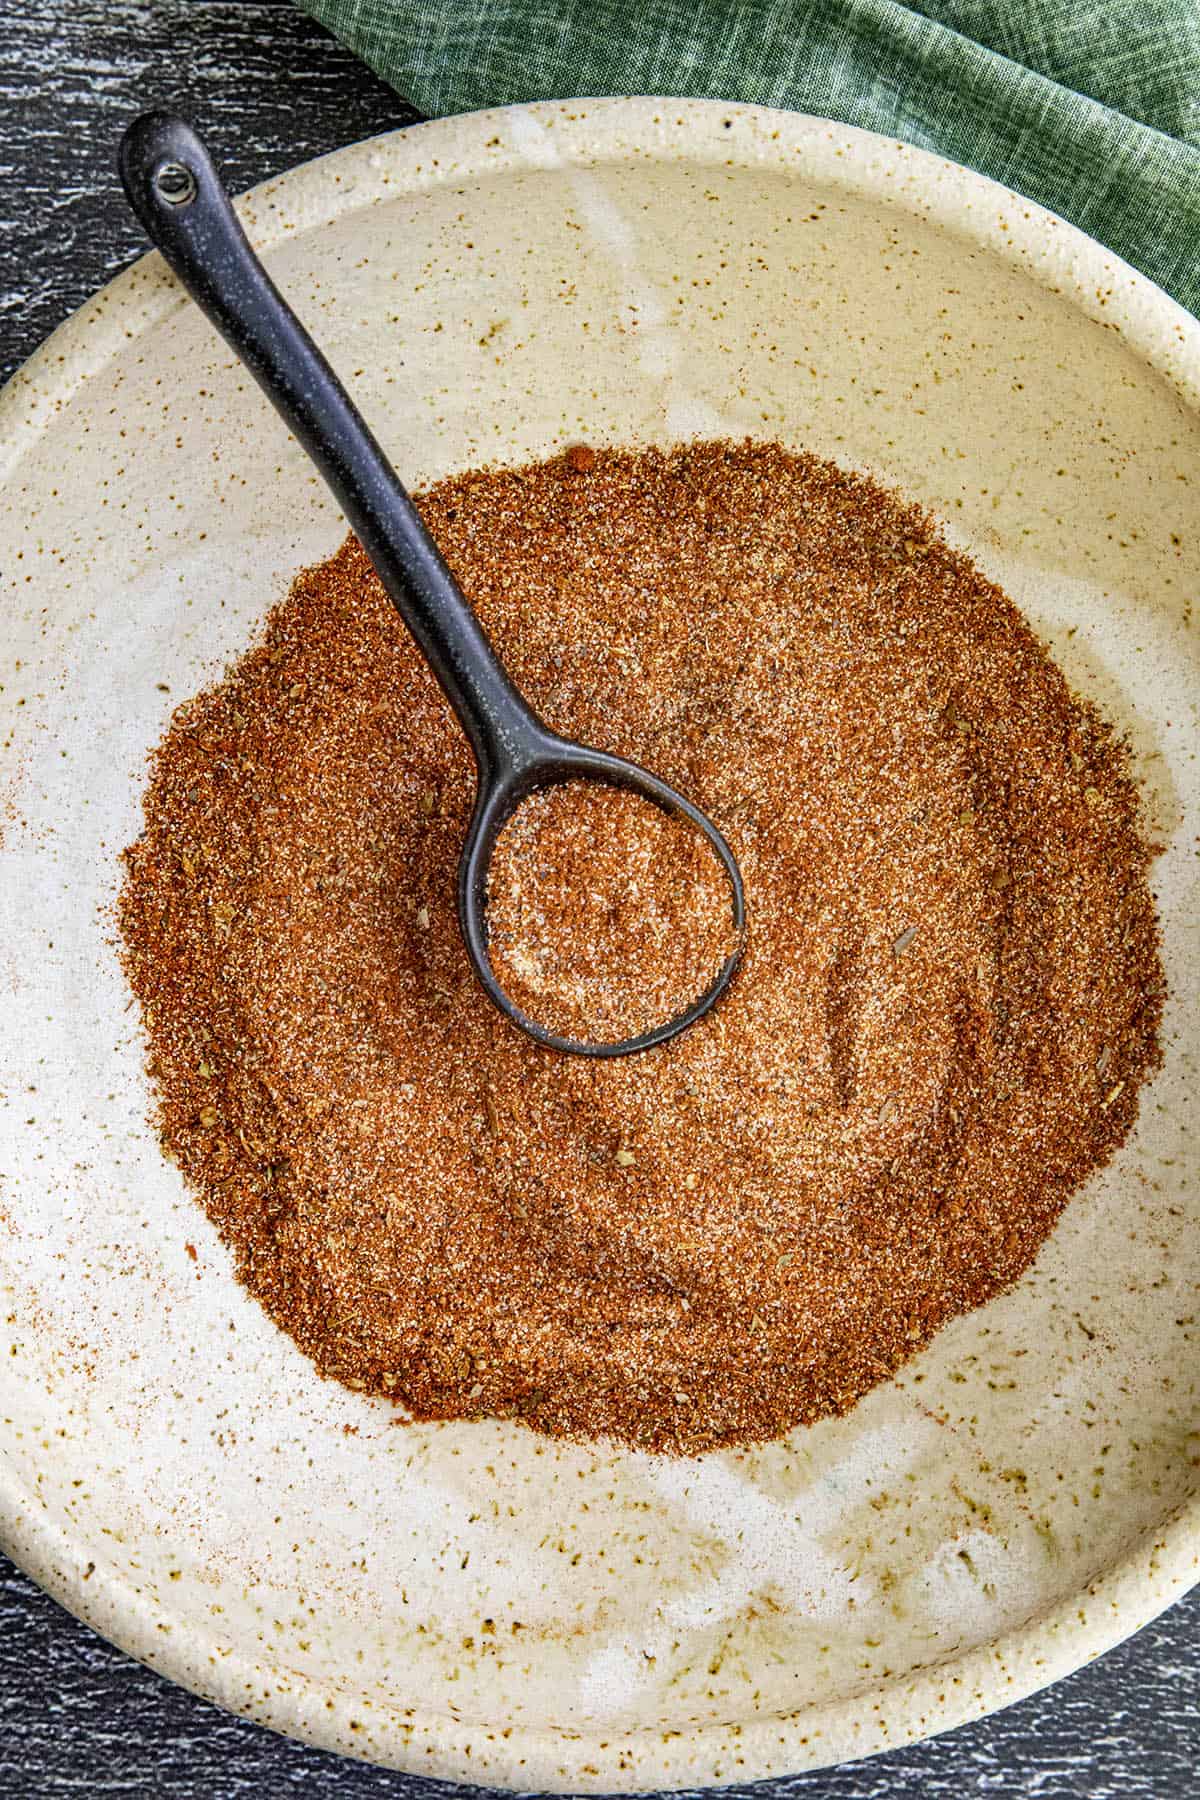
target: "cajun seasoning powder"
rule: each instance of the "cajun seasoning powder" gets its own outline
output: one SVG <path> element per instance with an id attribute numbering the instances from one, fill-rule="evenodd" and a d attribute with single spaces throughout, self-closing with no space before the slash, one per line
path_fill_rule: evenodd
<path id="1" fill-rule="evenodd" d="M 1126 748 L 1064 680 L 1006 595 L 942 542 L 928 516 L 862 477 L 773 445 L 703 443 L 672 451 L 609 452 L 442 481 L 421 502 L 425 518 L 521 688 L 552 727 L 650 766 L 701 805 L 728 837 L 747 885 L 748 935 L 742 966 L 722 1004 L 684 1035 L 645 1055 L 598 1061 L 543 1051 L 499 1015 L 473 979 L 454 915 L 455 866 L 475 793 L 471 756 L 445 701 L 355 542 L 299 578 L 256 645 L 215 688 L 181 707 L 157 753 L 119 908 L 126 966 L 146 1023 L 161 1137 L 233 1252 L 240 1279 L 326 1376 L 397 1401 L 411 1418 L 520 1417 L 537 1430 L 689 1453 L 766 1438 L 851 1405 L 955 1316 L 992 1297 L 1026 1269 L 1075 1188 L 1110 1157 L 1134 1124 L 1140 1086 L 1157 1061 L 1163 983 L 1149 865 Z"/>
<path id="2" fill-rule="evenodd" d="M 526 798 L 498 837 L 488 874 L 487 917 L 489 959 L 506 993 L 528 1017 L 561 1037 L 599 1045 L 629 1040 L 678 1017 L 708 989 L 738 946 L 729 878 L 703 834 L 685 818 L 671 816 L 640 795 L 596 782 L 570 781 Z"/>

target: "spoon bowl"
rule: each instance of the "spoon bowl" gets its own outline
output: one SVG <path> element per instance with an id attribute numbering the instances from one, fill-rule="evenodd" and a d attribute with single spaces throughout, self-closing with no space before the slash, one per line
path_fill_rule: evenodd
<path id="1" fill-rule="evenodd" d="M 714 823 L 678 790 L 632 761 L 567 740 L 540 727 L 540 739 L 522 747 L 527 752 L 481 786 L 458 867 L 458 912 L 463 936 L 477 976 L 494 1003 L 538 1043 L 550 1049 L 599 1058 L 640 1052 L 670 1040 L 704 1015 L 724 993 L 737 969 L 745 923 L 745 901 L 741 873 L 728 843 Z M 500 832 L 526 799 L 539 790 L 582 780 L 632 791 L 674 817 L 683 818 L 701 833 L 724 870 L 730 885 L 731 916 L 739 946 L 708 984 L 684 1010 L 643 1033 L 611 1043 L 576 1040 L 552 1032 L 512 1002 L 493 969 L 488 944 L 487 889 L 490 864 Z"/>

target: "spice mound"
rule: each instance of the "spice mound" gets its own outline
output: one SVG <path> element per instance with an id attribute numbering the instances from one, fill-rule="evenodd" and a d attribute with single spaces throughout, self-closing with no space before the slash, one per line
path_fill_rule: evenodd
<path id="1" fill-rule="evenodd" d="M 536 1024 L 571 1040 L 601 1045 L 630 1039 L 674 1019 L 708 989 L 737 947 L 729 877 L 704 837 L 687 819 L 671 816 L 640 795 L 595 782 L 573 781 L 530 795 L 499 835 L 489 870 L 487 908 L 490 961 L 506 993 Z"/>
<path id="2" fill-rule="evenodd" d="M 474 799 L 474 770 L 458 725 L 355 542 L 304 574 L 221 684 L 181 706 L 157 752 L 119 906 L 125 964 L 145 1022 L 160 1136 L 229 1247 L 240 1279 L 325 1376 L 394 1401 L 408 1419 L 515 1418 L 544 1433 L 691 1453 L 760 1440 L 849 1407 L 955 1317 L 991 1298 L 1027 1269 L 1075 1189 L 1114 1154 L 1135 1122 L 1139 1088 L 1157 1062 L 1163 983 L 1146 845 L 1127 750 L 1092 706 L 1076 697 L 1007 596 L 941 539 L 929 516 L 863 477 L 771 444 L 614 452 L 444 480 L 421 498 L 424 517 L 522 690 L 551 727 L 649 766 L 699 804 L 727 836 L 746 882 L 749 933 L 736 980 L 717 1009 L 671 1043 L 630 1058 L 590 1059 L 544 1051 L 498 1014 L 473 977 L 455 919 L 455 868 Z M 498 914 L 523 906 L 521 883 L 496 892 Z"/>

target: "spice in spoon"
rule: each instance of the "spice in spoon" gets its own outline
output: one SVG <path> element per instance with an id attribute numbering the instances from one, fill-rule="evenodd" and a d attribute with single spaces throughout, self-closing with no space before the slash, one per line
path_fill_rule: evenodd
<path id="1" fill-rule="evenodd" d="M 511 999 L 535 1022 L 563 1038 L 597 1044 L 625 1041 L 679 1016 L 707 990 L 738 946 L 728 877 L 702 834 L 685 818 L 671 814 L 631 791 L 588 781 L 571 781 L 529 795 L 500 833 L 490 865 L 487 915 L 491 966 Z"/>

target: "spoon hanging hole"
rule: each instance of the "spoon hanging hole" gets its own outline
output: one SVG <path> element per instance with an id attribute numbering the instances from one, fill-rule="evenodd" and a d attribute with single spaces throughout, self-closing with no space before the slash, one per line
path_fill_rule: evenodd
<path id="1" fill-rule="evenodd" d="M 193 201 L 197 192 L 195 176 L 187 166 L 179 162 L 169 161 L 160 165 L 154 176 L 155 191 L 164 202 L 173 207 L 185 207 Z"/>

